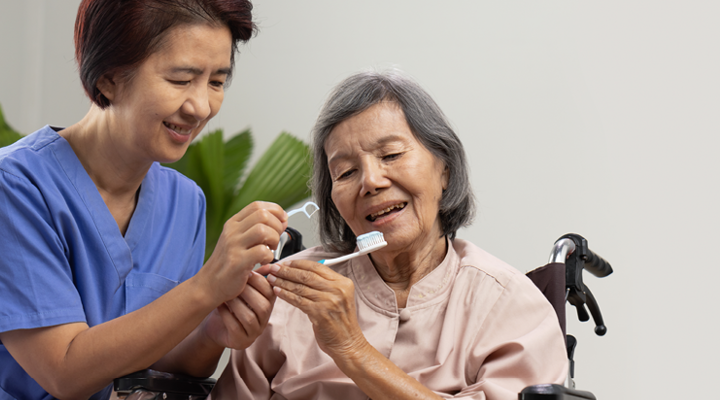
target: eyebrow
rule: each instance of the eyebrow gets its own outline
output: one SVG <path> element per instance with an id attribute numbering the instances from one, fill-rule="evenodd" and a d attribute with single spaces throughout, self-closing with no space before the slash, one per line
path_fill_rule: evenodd
<path id="1" fill-rule="evenodd" d="M 188 73 L 194 75 L 201 75 L 205 72 L 202 69 L 194 67 L 175 67 L 171 69 L 171 73 Z M 231 71 L 230 66 L 226 68 L 221 68 L 215 71 L 213 75 L 223 74 L 226 75 L 230 75 Z"/>
<path id="2" fill-rule="evenodd" d="M 382 138 L 382 139 L 378 140 L 372 150 L 375 150 L 382 147 L 388 143 L 393 142 L 401 142 L 405 143 L 406 141 L 404 136 L 400 135 L 391 134 Z M 328 166 L 335 161 L 343 159 L 350 157 L 350 155 L 346 153 L 340 153 L 328 159 Z"/>

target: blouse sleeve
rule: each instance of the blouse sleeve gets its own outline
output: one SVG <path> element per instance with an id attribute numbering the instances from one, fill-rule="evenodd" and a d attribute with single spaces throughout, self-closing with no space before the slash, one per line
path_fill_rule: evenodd
<path id="1" fill-rule="evenodd" d="M 520 391 L 530 385 L 545 383 L 562 384 L 567 376 L 568 364 L 564 340 L 555 311 L 539 290 L 525 276 L 519 275 L 513 278 L 501 293 L 479 331 L 470 359 L 478 364 L 471 368 L 477 371 L 476 382 L 451 398 L 459 399 L 494 400 L 516 400 Z"/>

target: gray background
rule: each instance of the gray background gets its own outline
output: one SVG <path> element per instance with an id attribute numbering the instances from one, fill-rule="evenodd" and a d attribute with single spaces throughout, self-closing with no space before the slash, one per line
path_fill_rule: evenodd
<path id="1" fill-rule="evenodd" d="M 328 91 L 346 75 L 367 68 L 399 67 L 417 79 L 436 98 L 464 142 L 470 159 L 472 184 L 478 198 L 480 214 L 474 225 L 459 234 L 524 271 L 545 262 L 555 239 L 568 231 L 584 234 L 593 249 L 613 263 L 616 273 L 602 281 L 588 275 L 585 279 L 600 302 L 609 330 L 605 337 L 594 337 L 591 324 L 570 323 L 568 330 L 580 339 L 576 355 L 577 387 L 593 391 L 599 399 L 688 399 L 712 395 L 718 367 L 716 288 L 720 275 L 717 257 L 720 190 L 717 185 L 720 120 L 720 3 L 713 1 L 411 1 L 407 0 L 323 1 L 257 0 L 255 10 L 261 33 L 240 51 L 235 78 L 220 113 L 208 128 L 223 127 L 229 135 L 251 126 L 257 141 L 257 157 L 283 129 L 305 140 Z M 72 32 L 78 0 L 0 0 L 0 102 L 12 126 L 28 134 L 45 124 L 70 125 L 83 117 L 89 106 L 80 87 L 73 58 Z M 313 242 L 311 227 L 294 217 Z"/>

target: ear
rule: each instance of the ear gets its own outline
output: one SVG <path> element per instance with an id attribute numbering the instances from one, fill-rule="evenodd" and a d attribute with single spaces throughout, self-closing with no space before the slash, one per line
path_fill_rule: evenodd
<path id="1" fill-rule="evenodd" d="M 100 93 L 105 97 L 112 103 L 118 93 L 118 83 L 115 74 L 108 73 L 102 76 L 97 82 L 96 86 Z"/>
<path id="2" fill-rule="evenodd" d="M 450 175 L 449 169 L 447 165 L 445 165 L 444 168 L 442 175 L 442 187 L 444 192 L 447 189 L 449 180 L 449 173 Z"/>

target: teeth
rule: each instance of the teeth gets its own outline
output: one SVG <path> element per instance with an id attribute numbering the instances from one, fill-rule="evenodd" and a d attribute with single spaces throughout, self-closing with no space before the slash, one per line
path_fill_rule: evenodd
<path id="1" fill-rule="evenodd" d="M 192 131 L 192 129 L 183 129 L 176 125 L 170 123 L 164 122 L 165 125 L 169 128 L 180 134 L 185 135 L 190 134 Z"/>
<path id="2" fill-rule="evenodd" d="M 395 209 L 400 209 L 404 208 L 405 204 L 401 203 L 394 206 L 392 206 L 377 212 L 370 215 L 370 218 L 374 219 L 387 213 Z"/>

